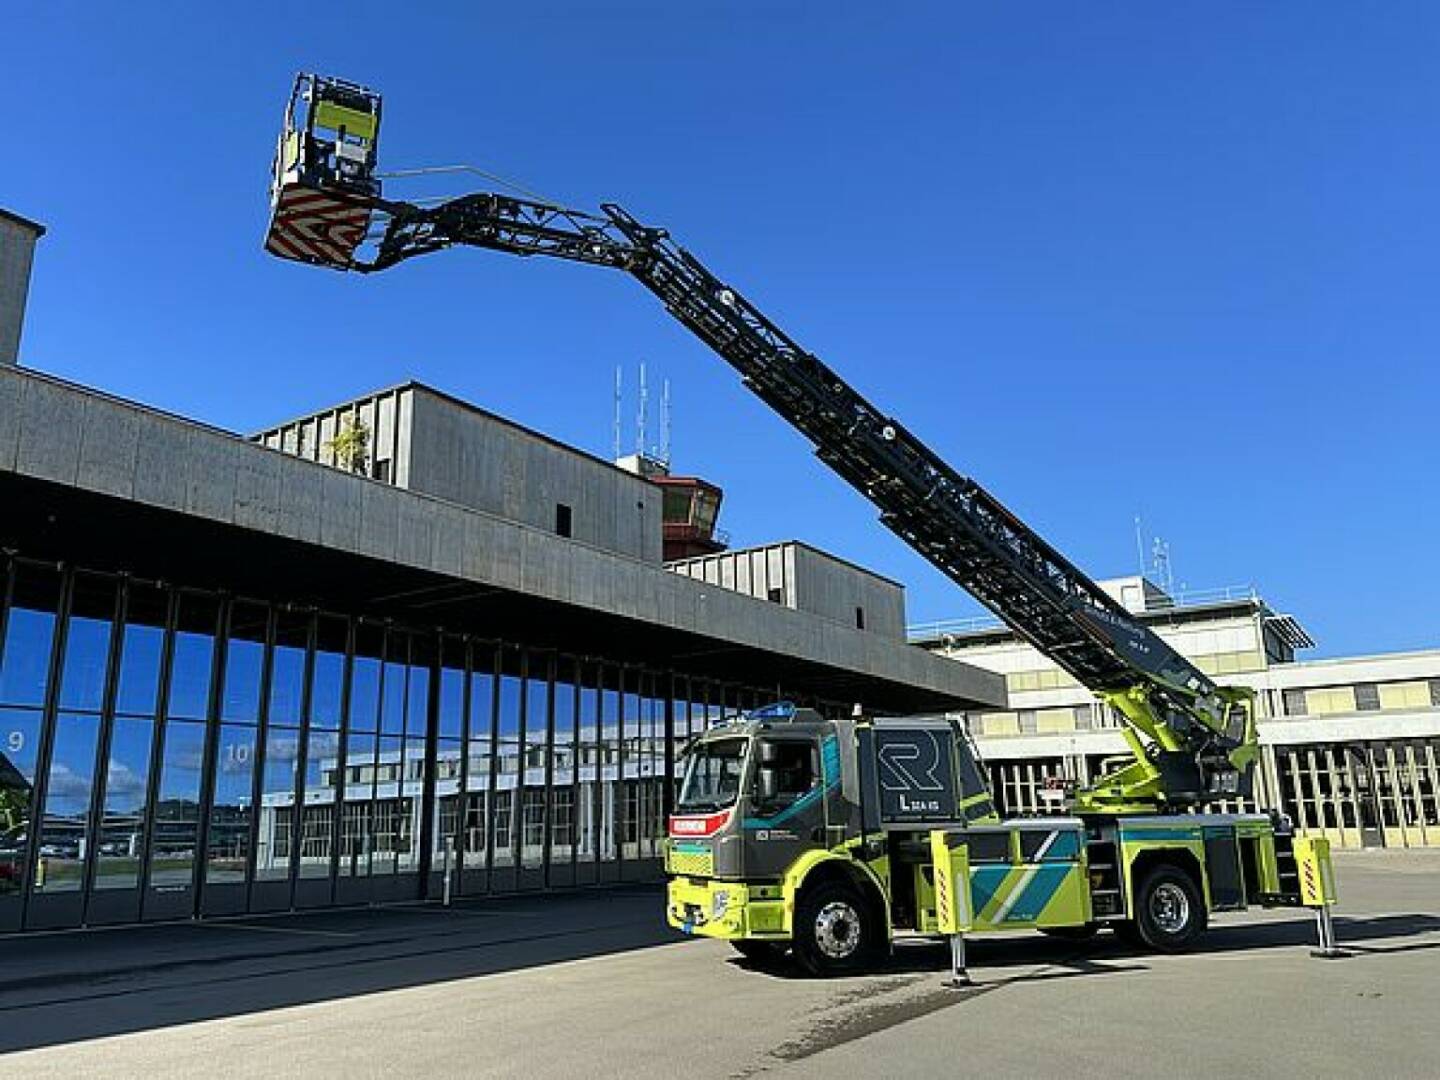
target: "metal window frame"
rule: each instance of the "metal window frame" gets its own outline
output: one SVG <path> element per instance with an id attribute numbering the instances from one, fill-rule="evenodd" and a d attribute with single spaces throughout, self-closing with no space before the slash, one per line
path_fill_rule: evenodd
<path id="1" fill-rule="evenodd" d="M 140 890 L 139 919 L 144 921 L 150 901 L 156 815 L 169 719 L 169 708 L 175 646 L 182 590 L 176 586 L 159 585 L 166 595 L 167 611 L 153 719 L 154 726 L 151 743 L 151 755 L 143 827 L 142 856 L 136 886 Z"/>
<path id="2" fill-rule="evenodd" d="M 30 825 L 27 831 L 25 855 L 21 878 L 21 902 L 20 927 L 25 927 L 28 923 L 36 873 L 39 848 L 44 831 L 44 817 L 54 740 L 60 688 L 59 679 L 68 632 L 69 610 L 73 589 L 73 568 L 59 562 L 52 567 L 60 579 L 56 602 L 55 623 L 51 637 L 51 645 L 47 668 L 47 681 L 40 711 L 40 740 L 37 746 L 35 777 L 32 784 Z"/>
<path id="3" fill-rule="evenodd" d="M 100 728 L 97 740 L 94 778 L 92 784 L 90 813 L 87 822 L 87 843 L 85 863 L 82 872 L 82 892 L 81 924 L 87 924 L 92 899 L 96 891 L 96 877 L 102 833 L 104 808 L 109 782 L 109 766 L 112 744 L 129 593 L 129 578 L 123 575 L 114 575 L 114 605 L 104 688 L 102 692 Z M 3 642 L 3 622 L 0 622 L 0 642 Z"/>
<path id="4" fill-rule="evenodd" d="M 196 917 L 201 913 L 209 863 L 213 809 L 212 805 L 216 787 L 223 695 L 228 666 L 228 650 L 234 597 L 227 592 L 219 592 L 217 596 L 216 624 L 202 747 L 196 851 L 192 871 L 192 912 Z"/>
<path id="5" fill-rule="evenodd" d="M 551 864 L 554 846 L 553 842 L 554 812 L 554 764 L 558 655 L 552 651 L 544 653 L 546 682 L 544 763 L 543 770 L 544 782 L 542 798 L 543 823 L 541 865 L 543 888 L 551 888 Z"/>

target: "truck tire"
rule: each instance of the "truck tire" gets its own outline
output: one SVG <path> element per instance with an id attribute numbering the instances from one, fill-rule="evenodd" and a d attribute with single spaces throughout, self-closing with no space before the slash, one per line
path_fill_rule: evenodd
<path id="1" fill-rule="evenodd" d="M 1158 865 L 1146 873 L 1136 891 L 1133 932 L 1145 946 L 1160 952 L 1177 952 L 1185 950 L 1206 929 L 1208 915 L 1200 889 L 1190 874 L 1179 868 L 1168 865 Z"/>
<path id="2" fill-rule="evenodd" d="M 758 966 L 771 966 L 777 964 L 783 959 L 788 948 L 788 944 L 784 942 L 745 940 L 731 941 L 732 947 L 745 959 Z"/>
<path id="3" fill-rule="evenodd" d="M 845 883 L 823 881 L 803 891 L 795 909 L 793 936 L 795 958 L 808 973 L 822 977 L 859 972 L 868 966 L 880 947 L 880 929 L 872 908 L 855 888 Z"/>

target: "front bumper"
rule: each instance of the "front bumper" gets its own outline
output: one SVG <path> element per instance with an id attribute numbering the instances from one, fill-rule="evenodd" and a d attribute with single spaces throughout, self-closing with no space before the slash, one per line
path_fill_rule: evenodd
<path id="1" fill-rule="evenodd" d="M 671 927 L 686 933 L 726 940 L 762 939 L 785 940 L 789 936 L 784 924 L 784 901 L 779 898 L 761 898 L 754 895 L 755 890 L 741 883 L 684 877 L 671 878 L 667 888 L 667 922 Z"/>

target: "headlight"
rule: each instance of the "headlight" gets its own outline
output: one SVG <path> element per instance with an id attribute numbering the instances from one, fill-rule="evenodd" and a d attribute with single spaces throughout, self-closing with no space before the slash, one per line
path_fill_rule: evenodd
<path id="1" fill-rule="evenodd" d="M 724 913 L 728 905 L 729 895 L 727 890 L 718 890 L 712 896 L 712 918 L 719 919 Z"/>

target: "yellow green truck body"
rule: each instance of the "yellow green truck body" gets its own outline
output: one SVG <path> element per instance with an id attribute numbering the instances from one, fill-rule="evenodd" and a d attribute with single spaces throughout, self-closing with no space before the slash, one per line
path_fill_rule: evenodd
<path id="1" fill-rule="evenodd" d="M 1093 813 L 1003 820 L 993 811 L 964 738 L 941 722 L 830 722 L 814 717 L 780 723 L 750 722 L 707 735 L 690 753 L 709 754 L 712 774 L 731 770 L 735 800 L 696 801 L 696 784 L 683 789 L 666 848 L 667 921 L 682 932 L 729 941 L 752 957 L 792 950 L 805 966 L 819 973 L 860 968 L 901 934 L 998 933 L 1028 930 L 1080 938 L 1108 926 L 1144 945 L 1173 952 L 1189 946 L 1215 912 L 1333 902 L 1334 882 L 1327 845 L 1292 836 L 1283 822 L 1267 814 L 1177 813 Z M 779 791 L 775 776 L 760 777 L 760 770 L 789 771 Z"/>

